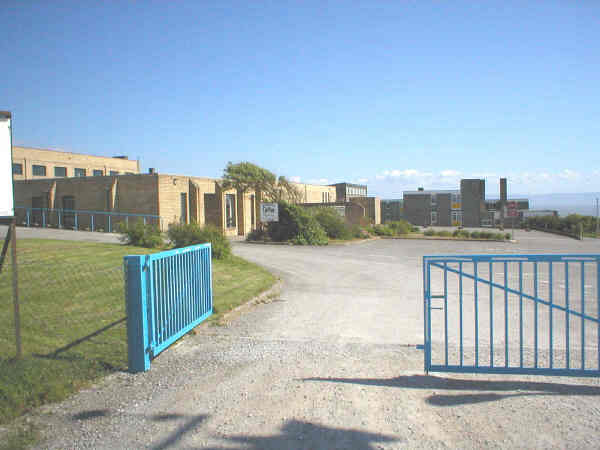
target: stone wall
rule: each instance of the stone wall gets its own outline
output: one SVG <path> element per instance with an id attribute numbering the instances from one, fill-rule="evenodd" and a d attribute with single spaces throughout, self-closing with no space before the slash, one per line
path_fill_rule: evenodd
<path id="1" fill-rule="evenodd" d="M 17 164 L 21 164 L 22 169 L 22 173 L 13 175 L 15 180 L 55 178 L 55 167 L 66 167 L 66 177 L 75 177 L 74 168 L 81 168 L 86 170 L 86 176 L 93 176 L 93 171 L 96 170 L 102 171 L 102 175 L 106 176 L 111 174 L 111 171 L 121 174 L 125 174 L 129 173 L 136 174 L 140 172 L 139 161 L 121 158 L 96 156 L 52 150 L 30 148 L 17 146 L 13 146 L 12 161 Z M 46 166 L 46 176 L 33 176 L 33 165 Z"/>

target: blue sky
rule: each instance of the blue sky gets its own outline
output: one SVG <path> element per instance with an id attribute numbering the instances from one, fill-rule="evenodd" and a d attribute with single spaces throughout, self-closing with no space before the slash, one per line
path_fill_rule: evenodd
<path id="1" fill-rule="evenodd" d="M 328 183 L 343 181 L 368 183 L 370 193 L 393 199 L 407 188 L 457 188 L 460 177 L 486 177 L 488 193 L 497 191 L 498 176 L 509 177 L 509 194 L 600 191 L 600 1 L 407 1 L 285 2 L 172 1 L 48 2 L 4 0 L 0 13 L 2 72 L 0 109 L 13 111 L 13 144 L 105 155 L 126 154 L 161 172 L 217 177 L 228 161 L 251 161 L 275 172 L 303 182 Z"/>

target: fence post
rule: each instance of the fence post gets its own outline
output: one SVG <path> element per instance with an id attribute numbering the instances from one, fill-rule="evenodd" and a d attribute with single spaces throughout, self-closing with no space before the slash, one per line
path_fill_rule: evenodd
<path id="1" fill-rule="evenodd" d="M 145 256 L 135 255 L 135 256 L 124 256 L 125 278 L 125 290 L 126 300 L 127 322 L 128 356 L 128 365 L 129 371 L 135 373 L 149 370 L 150 366 L 150 352 L 148 322 L 147 305 L 147 293 L 146 270 L 144 262 Z"/>

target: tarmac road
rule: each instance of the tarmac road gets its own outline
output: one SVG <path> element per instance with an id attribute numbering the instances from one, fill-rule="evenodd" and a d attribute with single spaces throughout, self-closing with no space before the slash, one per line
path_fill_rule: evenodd
<path id="1" fill-rule="evenodd" d="M 423 374 L 423 353 L 416 346 L 423 343 L 421 257 L 426 254 L 480 253 L 600 253 L 600 240 L 581 241 L 539 233 L 516 231 L 517 243 L 398 240 L 375 240 L 355 244 L 320 247 L 275 246 L 234 243 L 234 253 L 276 272 L 284 282 L 280 297 L 231 316 L 228 326 L 202 328 L 153 360 L 151 372 L 139 374 L 118 373 L 62 403 L 41 408 L 30 417 L 48 429 L 42 448 L 138 448 L 363 449 L 394 448 L 494 448 L 509 447 L 580 448 L 596 446 L 600 430 L 599 379 L 437 374 L 429 377 Z"/>

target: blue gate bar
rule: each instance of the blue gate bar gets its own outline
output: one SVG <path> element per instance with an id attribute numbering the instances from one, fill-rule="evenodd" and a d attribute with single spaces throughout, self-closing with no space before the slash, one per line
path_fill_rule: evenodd
<path id="1" fill-rule="evenodd" d="M 537 368 L 538 366 L 538 304 L 537 300 L 534 304 L 534 367 Z M 537 261 L 533 261 L 534 273 L 534 297 L 538 298 L 538 268 Z"/>
<path id="2" fill-rule="evenodd" d="M 424 298 L 423 305 L 423 332 L 424 360 L 424 369 L 427 374 L 429 371 L 429 363 L 430 359 L 428 356 L 428 350 L 429 342 L 427 334 L 428 324 L 427 316 L 429 308 L 428 307 L 429 299 L 428 292 L 429 280 L 428 282 L 427 272 L 429 269 L 429 264 L 422 264 L 423 278 L 423 294 Z"/>
<path id="3" fill-rule="evenodd" d="M 520 291 L 519 300 L 519 347 L 520 345 L 519 353 L 520 367 L 523 367 L 523 270 L 522 261 L 518 261 L 519 273 L 519 293 Z"/>
<path id="4" fill-rule="evenodd" d="M 549 301 L 550 305 L 549 310 L 549 368 L 552 369 L 553 367 L 553 285 L 553 269 L 552 260 L 549 263 Z"/>
<path id="5" fill-rule="evenodd" d="M 444 322 L 445 326 L 444 327 L 445 349 L 445 364 L 448 365 L 448 308 L 447 297 L 448 299 L 447 290 L 447 263 L 444 263 Z"/>
<path id="6" fill-rule="evenodd" d="M 125 256 L 125 263 L 127 275 L 128 335 L 129 367 L 133 372 L 148 370 L 151 359 L 156 357 L 161 352 L 212 314 L 212 283 L 211 248 L 210 244 L 203 244 L 144 256 Z M 130 325 L 130 320 L 135 322 Z"/>
<path id="7" fill-rule="evenodd" d="M 581 310 L 582 314 L 585 314 L 585 263 L 583 260 L 581 263 Z M 581 368 L 585 370 L 585 321 L 582 315 L 581 322 L 581 346 L 582 350 L 581 359 Z"/>
<path id="8" fill-rule="evenodd" d="M 459 304 L 460 310 L 459 314 L 460 338 L 460 366 L 464 365 L 463 364 L 463 285 L 462 268 L 463 262 L 459 262 L 459 273 L 460 271 L 459 279 Z"/>
<path id="9" fill-rule="evenodd" d="M 493 264 L 491 260 L 489 263 L 489 275 L 490 279 L 489 290 L 490 315 L 490 366 L 494 366 L 493 359 L 494 361 L 493 354 Z"/>
<path id="10" fill-rule="evenodd" d="M 504 282 L 505 304 L 505 367 L 509 367 L 509 351 L 508 344 L 509 346 L 508 323 L 508 264 L 505 260 L 504 265 Z"/>
<path id="11" fill-rule="evenodd" d="M 532 374 L 600 377 L 600 255 L 472 255 L 428 256 L 423 257 L 425 365 L 426 371 L 514 374 Z M 494 330 L 494 306 L 502 308 L 501 304 L 495 305 L 494 298 L 494 289 L 504 289 L 504 344 L 505 362 L 503 366 L 497 364 L 494 352 L 495 340 L 499 337 Z M 585 302 L 589 300 L 589 292 L 586 296 L 586 267 L 588 262 L 596 265 L 596 312 L 586 307 Z M 473 279 L 474 321 L 464 322 L 463 287 L 463 278 Z M 586 321 L 597 326 L 597 365 L 586 361 Z M 479 321 L 479 283 L 489 287 L 489 320 Z M 474 326 L 474 362 L 465 366 L 464 328 Z M 441 345 L 432 348 L 432 332 L 439 326 L 444 326 L 443 346 L 444 355 L 440 358 L 435 355 L 441 351 Z M 444 295 L 432 295 L 432 269 L 443 270 L 443 280 L 433 277 L 437 283 L 443 282 Z M 518 364 L 510 364 L 509 339 L 516 341 L 516 328 L 508 328 L 518 326 L 519 352 Z M 555 343 L 561 354 L 559 362 L 555 361 L 554 325 L 556 321 L 561 330 L 565 329 L 565 341 Z M 444 317 L 437 318 L 432 322 L 432 309 L 442 309 L 431 304 L 433 298 L 444 298 Z M 519 298 L 519 311 L 509 323 L 508 294 Z M 547 361 L 540 363 L 540 333 L 548 333 Z M 485 336 L 489 336 L 490 354 L 489 364 L 479 360 L 479 345 L 488 345 Z M 504 267 L 503 285 L 494 280 L 494 262 L 502 262 Z M 573 343 L 581 347 L 581 364 L 571 364 L 571 347 Z M 548 326 L 540 329 L 540 313 L 538 303 L 548 307 Z M 459 333 L 451 333 L 449 319 L 459 307 Z M 450 364 L 450 346 L 459 345 L 459 357 L 457 363 Z M 479 273 L 479 262 L 488 262 L 489 277 Z M 555 261 L 564 264 L 564 272 L 558 272 L 560 277 L 554 277 Z M 530 314 L 524 314 L 526 301 L 533 301 L 533 320 Z M 458 293 L 452 289 L 450 274 L 457 274 Z M 571 317 L 579 317 L 580 326 L 570 327 Z M 473 263 L 472 273 L 464 271 L 464 262 Z M 548 272 L 540 271 L 538 262 L 548 263 Z M 571 339 L 571 332 L 581 331 L 580 339 Z M 565 352 L 566 358 L 563 364 L 561 342 L 566 344 Z M 555 296 L 555 281 L 560 284 L 559 297 Z M 540 290 L 540 283 L 548 283 L 548 291 Z M 533 271 L 532 289 L 525 278 L 530 276 Z M 518 284 L 509 284 L 509 278 L 518 277 Z M 562 277 L 564 273 L 564 303 L 562 299 Z M 450 339 L 450 335 L 458 337 L 459 342 L 453 343 Z M 580 275 L 572 271 L 571 267 L 581 268 Z M 528 350 L 526 359 L 525 349 L 533 346 L 533 355 Z M 580 308 L 576 298 L 580 290 Z M 432 364 L 433 359 L 444 362 Z M 554 317 L 554 311 L 563 312 L 558 314 Z M 564 329 L 559 322 L 565 322 Z M 574 275 L 574 283 L 569 279 Z M 480 343 L 480 332 L 483 339 Z"/>
<path id="12" fill-rule="evenodd" d="M 565 264 L 565 303 L 566 309 L 565 313 L 566 321 L 566 330 L 565 334 L 566 348 L 566 365 L 567 369 L 570 368 L 570 350 L 569 333 L 570 329 L 569 318 L 569 264 L 567 261 Z"/>
<path id="13" fill-rule="evenodd" d="M 517 295 L 522 295 L 524 299 L 528 299 L 533 300 L 545 305 L 550 306 L 555 309 L 566 313 L 566 308 L 559 304 L 550 302 L 519 291 L 518 289 L 506 288 L 508 292 Z M 476 277 L 467 273 L 463 273 L 464 277 L 486 284 L 490 281 L 484 278 Z M 581 312 L 570 310 L 569 313 L 577 317 L 581 317 L 582 316 Z M 583 316 L 586 319 L 595 321 L 595 318 L 587 314 Z M 437 263 L 430 262 L 431 266 L 442 268 L 443 270 L 443 265 L 438 265 Z M 458 273 L 458 270 L 448 267 L 447 271 L 454 273 Z M 494 287 L 495 287 L 504 289 L 503 285 L 493 282 Z"/>
<path id="14" fill-rule="evenodd" d="M 475 261 L 473 262 L 474 278 L 473 276 L 474 284 L 474 297 L 475 319 L 475 366 L 479 366 L 478 349 L 479 338 L 478 331 L 478 289 L 477 262 Z"/>

